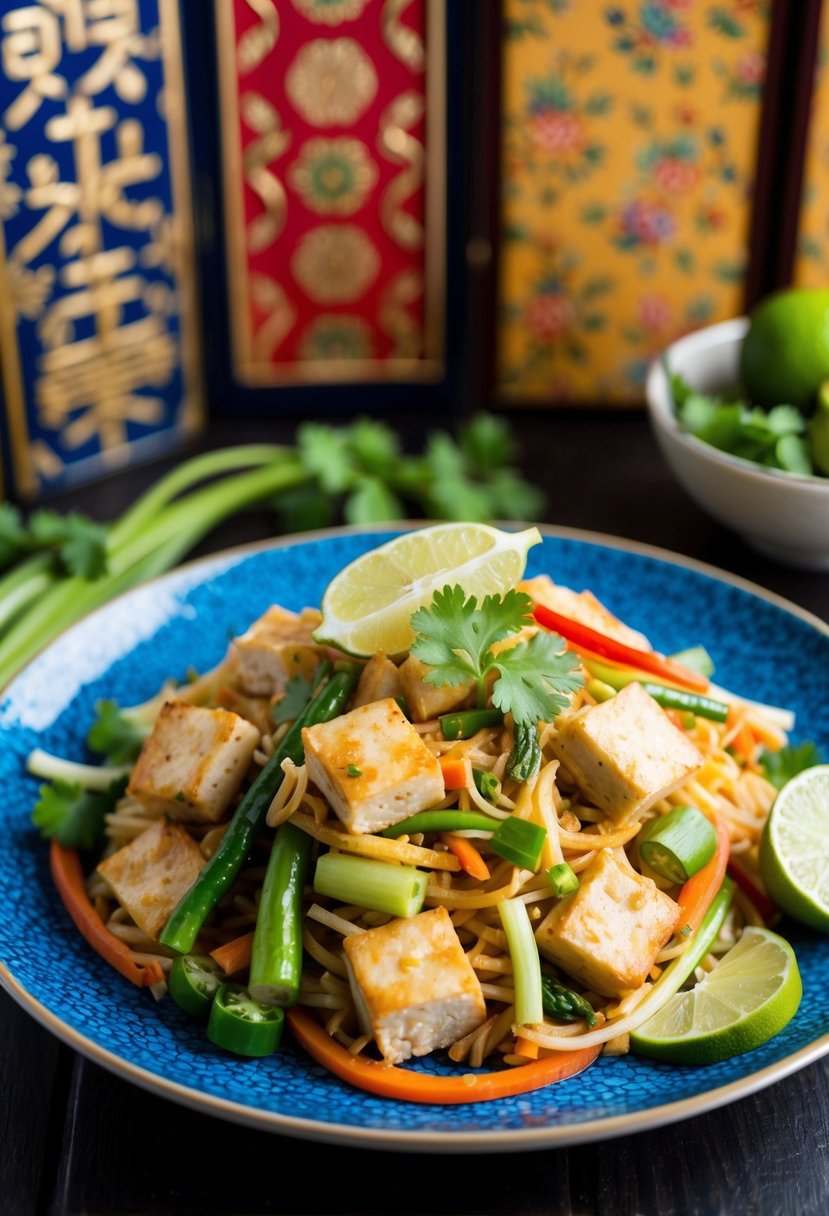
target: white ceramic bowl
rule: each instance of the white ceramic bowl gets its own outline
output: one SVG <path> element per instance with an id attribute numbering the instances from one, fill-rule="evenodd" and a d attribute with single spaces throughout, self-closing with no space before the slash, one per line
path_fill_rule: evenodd
<path id="1" fill-rule="evenodd" d="M 675 418 L 667 376 L 661 359 L 650 367 L 646 385 L 646 396 L 651 424 L 662 455 L 689 495 L 712 516 L 741 535 L 750 546 L 782 563 L 808 570 L 829 570 L 829 478 L 797 475 L 766 468 L 720 451 L 683 431 Z M 744 317 L 704 328 L 671 344 L 664 357 L 671 372 L 680 373 L 693 388 L 705 392 L 722 392 L 738 384 L 740 350 L 749 322 Z"/>

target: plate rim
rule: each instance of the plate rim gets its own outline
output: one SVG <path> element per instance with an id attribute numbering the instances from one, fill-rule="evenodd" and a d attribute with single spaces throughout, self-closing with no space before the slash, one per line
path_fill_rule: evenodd
<path id="1" fill-rule="evenodd" d="M 445 1132 L 354 1127 L 348 1124 L 302 1118 L 250 1106 L 175 1082 L 126 1060 L 70 1026 L 38 1000 L 0 960 L 0 984 L 13 1000 L 49 1032 L 86 1058 L 147 1091 L 204 1114 L 260 1130 L 325 1143 L 389 1151 L 449 1154 L 462 1151 L 499 1152 L 546 1149 L 599 1141 L 663 1127 L 705 1113 L 754 1094 L 829 1054 L 829 1032 L 758 1072 L 688 1098 L 639 1111 L 560 1126 Z M 499 521 L 497 525 L 511 529 L 537 525 L 541 536 L 597 545 L 650 558 L 704 575 L 760 598 L 795 616 L 829 638 L 829 625 L 813 612 L 752 581 L 695 558 L 650 544 L 590 530 L 547 524 L 523 524 Z M 359 536 L 417 529 L 438 521 L 407 521 L 341 526 L 262 539 L 204 554 L 138 586 L 143 588 L 168 582 L 238 557 L 350 535 Z M 40 656 L 98 613 L 106 612 L 140 588 L 132 587 L 78 620 L 34 656 L 0 692 L 3 699 L 11 694 L 17 681 Z"/>

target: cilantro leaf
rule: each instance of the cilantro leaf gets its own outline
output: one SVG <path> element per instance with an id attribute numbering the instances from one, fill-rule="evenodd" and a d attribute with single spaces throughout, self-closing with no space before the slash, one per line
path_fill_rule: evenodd
<path id="1" fill-rule="evenodd" d="M 763 749 L 758 760 L 769 782 L 779 791 L 785 784 L 803 770 L 823 763 L 822 753 L 813 741 L 806 741 L 798 745 L 788 745 L 775 752 Z"/>
<path id="2" fill-rule="evenodd" d="M 486 596 L 479 609 L 475 596 L 466 598 L 462 588 L 457 584 L 434 593 L 432 604 L 416 611 L 411 618 L 412 627 L 418 635 L 410 650 L 413 655 L 433 668 L 424 678 L 436 686 L 448 685 L 453 686 L 472 680 L 477 681 L 482 696 L 484 677 L 493 662 L 490 646 L 531 623 L 531 599 L 525 594 L 511 590 L 503 597 L 496 595 Z"/>
<path id="3" fill-rule="evenodd" d="M 494 707 L 512 713 L 516 725 L 554 719 L 583 681 L 577 658 L 564 650 L 564 641 L 555 634 L 542 633 L 493 655 L 492 646 L 532 623 L 531 600 L 526 594 L 512 590 L 503 595 L 488 595 L 479 607 L 474 596 L 466 598 L 459 585 L 435 592 L 431 605 L 417 610 L 410 620 L 416 635 L 410 653 L 432 668 L 423 678 L 436 686 L 456 685 L 471 681 L 477 684 L 479 706 L 484 704 L 488 676 L 498 673 L 491 695 Z"/>
<path id="4" fill-rule="evenodd" d="M 41 830 L 41 836 L 56 839 L 63 847 L 89 850 L 98 847 L 103 837 L 104 816 L 111 811 L 126 788 L 128 778 L 124 777 L 113 782 L 104 792 L 85 791 L 79 783 L 57 778 L 49 785 L 40 786 L 40 798 L 33 809 L 32 820 Z"/>
<path id="5" fill-rule="evenodd" d="M 389 476 L 400 456 L 399 443 L 393 430 L 384 423 L 365 417 L 357 419 L 347 430 L 348 445 L 356 460 L 366 471 L 382 478 Z"/>
<path id="6" fill-rule="evenodd" d="M 515 445 L 506 421 L 493 414 L 477 413 L 462 428 L 459 435 L 460 447 L 471 467 L 477 472 L 484 475 L 503 468 L 515 457 Z"/>
<path id="7" fill-rule="evenodd" d="M 96 703 L 97 718 L 88 732 L 86 741 L 90 749 L 104 756 L 109 763 L 120 765 L 128 763 L 136 759 L 149 732 L 149 728 L 120 709 L 116 702 L 109 700 L 101 700 Z"/>
<path id="8" fill-rule="evenodd" d="M 272 717 L 275 723 L 279 724 L 296 719 L 311 699 L 313 684 L 300 674 L 291 678 L 287 683 L 284 694 L 274 706 L 272 712 Z"/>
<path id="9" fill-rule="evenodd" d="M 297 436 L 298 451 L 303 464 L 307 470 L 318 478 L 321 489 L 325 492 L 336 494 L 348 489 L 352 483 L 354 475 L 354 464 L 345 431 L 324 424 L 308 423 L 299 428 Z"/>
<path id="10" fill-rule="evenodd" d="M 66 518 L 65 535 L 58 549 L 59 557 L 67 573 L 89 580 L 98 579 L 107 573 L 107 529 L 77 512 L 72 512 Z"/>
<path id="11" fill-rule="evenodd" d="M 345 501 L 343 511 L 346 522 L 352 524 L 360 524 L 389 521 L 400 518 L 403 513 L 402 504 L 395 494 L 378 477 L 360 476 L 357 480 L 354 488 Z"/>
<path id="12" fill-rule="evenodd" d="M 0 505 L 0 568 L 4 568 L 18 560 L 23 553 L 27 551 L 28 545 L 26 531 L 23 525 L 20 511 L 13 505 L 3 501 Z"/>
<path id="13" fill-rule="evenodd" d="M 492 665 L 501 673 L 492 690 L 492 703 L 504 712 L 511 712 L 516 723 L 535 723 L 540 720 L 553 721 L 561 710 L 569 704 L 570 696 L 582 686 L 583 681 L 577 656 L 565 650 L 563 638 L 551 633 L 538 633 L 525 643 L 521 643 L 497 655 Z"/>

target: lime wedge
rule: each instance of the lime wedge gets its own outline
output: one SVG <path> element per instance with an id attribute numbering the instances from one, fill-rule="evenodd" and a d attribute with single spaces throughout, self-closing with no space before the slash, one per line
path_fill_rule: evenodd
<path id="1" fill-rule="evenodd" d="M 724 955 L 715 968 L 690 990 L 677 993 L 630 1038 L 632 1049 L 640 1054 L 674 1063 L 704 1065 L 731 1058 L 761 1046 L 784 1028 L 797 1011 L 802 995 L 802 984 L 794 952 L 788 942 L 769 930 L 748 926 L 735 946 Z"/>
<path id="2" fill-rule="evenodd" d="M 804 770 L 784 785 L 773 804 L 760 845 L 760 865 L 763 882 L 770 897 L 784 911 L 801 922 L 821 931 L 829 932 L 829 765 L 819 765 Z"/>
<path id="3" fill-rule="evenodd" d="M 467 595 L 502 594 L 514 586 L 524 573 L 528 549 L 542 540 L 536 527 L 515 533 L 502 531 L 481 523 L 446 523 L 408 532 L 359 557 L 340 572 L 327 587 L 321 604 L 323 620 L 314 635 L 317 642 L 335 646 L 351 654 L 366 656 L 381 651 L 392 657 L 406 652 L 414 638 L 410 622 L 412 612 L 431 601 L 434 591 L 459 583 Z"/>

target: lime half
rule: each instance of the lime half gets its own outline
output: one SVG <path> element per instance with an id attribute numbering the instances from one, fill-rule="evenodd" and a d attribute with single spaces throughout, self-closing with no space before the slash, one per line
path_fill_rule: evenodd
<path id="1" fill-rule="evenodd" d="M 678 993 L 637 1031 L 631 1033 L 631 1047 L 639 1054 L 674 1063 L 705 1065 L 728 1059 L 761 1046 L 782 1030 L 795 1014 L 802 996 L 802 984 L 794 952 L 788 942 L 771 931 L 751 926 L 745 929 L 739 941 L 694 988 Z"/>
<path id="2" fill-rule="evenodd" d="M 524 573 L 528 549 L 542 540 L 536 527 L 512 534 L 481 523 L 446 523 L 408 532 L 359 557 L 340 572 L 327 587 L 322 600 L 322 621 L 315 633 L 316 640 L 356 655 L 370 655 L 380 651 L 394 657 L 408 650 L 414 638 L 409 618 L 416 609 L 430 602 L 435 591 L 458 583 L 467 595 L 502 594 L 514 586 Z"/>
<path id="3" fill-rule="evenodd" d="M 803 923 L 821 931 L 829 932 L 829 765 L 818 765 L 803 771 L 788 782 L 776 797 L 760 844 L 760 864 L 763 881 L 769 896 L 782 910 Z"/>

